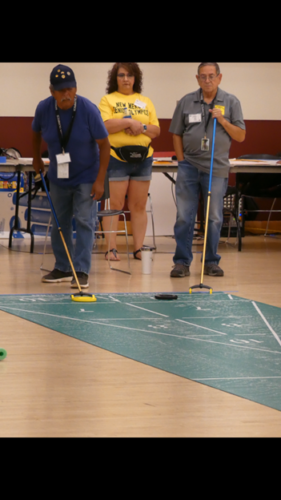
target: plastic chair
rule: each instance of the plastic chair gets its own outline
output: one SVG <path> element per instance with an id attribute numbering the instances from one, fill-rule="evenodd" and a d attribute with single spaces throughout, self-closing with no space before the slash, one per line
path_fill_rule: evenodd
<path id="1" fill-rule="evenodd" d="M 100 233 L 104 234 L 109 233 L 123 233 L 126 237 L 127 253 L 128 267 L 128 271 L 123 270 L 116 268 L 111 265 L 110 256 L 110 239 L 109 237 L 108 252 L 108 263 L 111 270 L 114 270 L 128 274 L 131 274 L 129 254 L 129 248 L 126 218 L 125 212 L 122 210 L 118 210 L 110 209 L 110 196 L 108 175 L 106 174 L 105 180 L 104 191 L 103 195 L 99 201 L 104 201 L 104 210 L 97 210 L 97 218 L 112 217 L 111 222 L 110 231 L 104 231 L 101 223 L 101 228 L 96 231 L 99 235 Z M 121 215 L 124 220 L 124 229 L 122 230 L 117 229 L 116 231 L 112 230 L 113 216 L 119 216 Z"/>
<path id="2" fill-rule="evenodd" d="M 258 173 L 248 174 L 238 173 L 236 179 L 236 185 L 239 185 L 238 194 L 238 199 L 242 198 L 242 227 L 244 227 L 244 223 L 245 213 L 260 212 L 269 212 L 266 229 L 264 236 L 268 235 L 267 234 L 271 214 L 274 212 L 281 212 L 281 210 L 273 210 L 276 199 L 281 197 L 281 174 L 276 174 Z M 262 209 L 261 210 L 255 209 L 246 209 L 244 201 L 248 198 L 273 198 L 273 202 L 271 206 L 270 210 Z M 280 155 L 278 156 L 267 154 L 247 154 L 236 158 L 240 160 L 247 159 L 270 160 L 281 160 Z M 241 248 L 241 242 L 240 244 L 240 250 Z"/>
<path id="3" fill-rule="evenodd" d="M 153 246 L 155 249 L 156 250 L 155 230 L 154 219 L 153 207 L 152 203 L 152 199 L 150 193 L 148 193 L 148 198 L 147 198 L 149 205 L 149 207 L 146 207 L 146 212 L 151 214 L 152 233 L 153 242 Z M 130 213 L 129 209 L 124 211 L 125 214 Z M 127 198 L 127 194 L 125 198 L 126 200 Z"/>
<path id="4" fill-rule="evenodd" d="M 223 212 L 224 220 L 221 235 L 225 230 L 227 226 L 227 238 L 226 243 L 228 243 L 231 236 L 232 228 L 236 234 L 236 239 L 238 244 L 241 239 L 240 222 L 239 217 L 240 209 L 238 214 L 235 208 L 235 203 L 236 187 L 228 186 L 226 193 L 224 197 L 224 201 Z M 225 219 L 228 219 L 228 223 L 226 223 Z M 241 201 L 240 204 L 241 207 Z M 233 223 L 234 220 L 234 225 Z"/>
<path id="5" fill-rule="evenodd" d="M 154 220 L 153 208 L 152 201 L 152 199 L 150 193 L 148 193 L 149 210 L 148 208 L 147 208 L 146 212 L 151 214 L 151 217 L 152 231 L 153 239 L 153 247 L 154 247 L 156 251 L 155 231 Z"/>

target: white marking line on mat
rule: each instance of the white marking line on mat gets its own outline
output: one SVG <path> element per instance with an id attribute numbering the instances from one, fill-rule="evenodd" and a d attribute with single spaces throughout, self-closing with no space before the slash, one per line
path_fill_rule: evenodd
<path id="1" fill-rule="evenodd" d="M 152 321 L 155 319 L 150 317 L 142 317 L 135 319 L 137 318 L 131 318 L 123 317 L 125 318 L 120 317 L 114 318 L 115 317 L 105 318 L 99 318 L 99 321 L 129 321 Z M 94 317 L 94 312 L 92 311 L 81 311 L 86 314 L 87 313 L 92 314 Z M 160 317 L 159 320 L 160 322 Z"/>
<path id="2" fill-rule="evenodd" d="M 74 318 L 66 316 L 51 314 L 52 313 L 37 312 L 23 309 L 13 308 L 5 305 L 5 309 L 12 310 L 19 312 L 23 312 L 30 313 L 35 315 L 52 317 L 60 319 L 64 319 L 72 321 L 77 321 L 81 323 L 88 323 L 96 325 L 123 329 L 132 331 L 137 332 L 137 331 L 147 333 L 158 335 L 170 336 L 182 339 L 187 339 L 188 337 L 183 336 L 153 331 L 137 328 L 133 328 L 124 326 L 120 326 L 113 324 L 103 322 L 87 320 L 82 320 L 79 318 Z M 149 318 L 150 321 L 153 318 Z M 99 321 L 104 321 L 103 319 Z M 27 318 L 22 318 L 25 319 Z"/>
<path id="3" fill-rule="evenodd" d="M 152 334 L 178 338 L 184 340 L 191 340 L 203 342 L 214 343 L 237 349 L 247 349 L 254 350 L 262 352 L 267 352 L 280 355 L 281 353 L 280 351 L 274 351 L 269 349 L 265 349 L 255 348 L 238 345 L 232 345 L 222 342 L 220 342 L 193 337 L 189 337 L 181 335 L 170 334 L 161 332 L 139 329 L 122 326 L 119 326 L 115 324 L 101 323 L 97 321 L 83 320 L 75 318 L 47 313 L 41 312 L 37 312 L 28 310 L 24 310 L 7 306 L 4 307 L 2 306 L 3 309 L 12 310 L 19 312 L 25 312 L 30 313 L 35 315 L 48 316 L 60 319 L 66 319 L 72 321 L 77 321 L 81 323 L 86 323 L 95 324 L 103 326 L 110 326 L 114 328 L 118 328 L 131 331 L 138 332 L 142 332 Z M 26 319 L 25 317 L 21 319 Z M 180 319 L 176 321 L 181 321 Z"/>
<path id="4" fill-rule="evenodd" d="M 163 315 L 165 314 L 158 313 L 154 311 L 149 310 L 135 305 L 128 303 L 126 303 L 126 305 L 140 309 L 150 313 L 162 316 L 168 318 L 169 316 L 167 315 Z"/>
<path id="5" fill-rule="evenodd" d="M 237 316 L 231 315 L 223 315 L 209 316 L 205 316 L 199 315 L 201 316 L 196 315 L 198 316 L 188 316 L 181 318 L 184 319 L 199 319 L 197 318 L 204 319 L 221 319 L 221 318 L 226 321 L 227 320 L 233 320 L 233 319 L 237 320 Z M 251 315 L 239 316 L 239 319 L 244 318 L 252 318 L 254 317 L 253 314 Z"/>
<path id="6" fill-rule="evenodd" d="M 233 298 L 229 293 L 228 296 L 230 299 L 231 300 L 233 300 Z"/>
<path id="7" fill-rule="evenodd" d="M 193 326 L 210 331 L 217 333 L 221 335 L 227 335 L 227 333 L 217 331 L 206 327 L 191 323 L 191 322 L 184 321 L 179 319 L 177 319 L 175 320 L 192 326 Z"/>
<path id="8" fill-rule="evenodd" d="M 220 380 L 245 380 L 258 379 L 256 380 L 263 379 L 277 379 L 281 378 L 281 376 L 272 376 L 262 377 L 256 376 L 258 377 L 226 377 L 208 378 L 201 378 L 191 379 L 195 381 Z"/>
<path id="9" fill-rule="evenodd" d="M 281 347 L 281 341 L 277 334 L 276 333 L 266 319 L 254 301 L 252 301 L 252 303 L 259 314 L 271 332 Z"/>
<path id="10" fill-rule="evenodd" d="M 107 297 L 111 299 L 115 302 L 119 302 L 120 304 L 120 300 L 117 299 L 111 296 L 109 296 Z"/>

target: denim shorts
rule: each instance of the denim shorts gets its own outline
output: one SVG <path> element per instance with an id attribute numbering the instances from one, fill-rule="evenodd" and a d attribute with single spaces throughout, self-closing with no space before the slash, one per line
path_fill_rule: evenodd
<path id="1" fill-rule="evenodd" d="M 150 181 L 152 176 L 152 166 L 153 158 L 152 156 L 147 158 L 141 163 L 129 163 L 118 160 L 110 155 L 110 159 L 107 172 L 110 181 L 123 181 L 131 179 L 137 181 Z"/>

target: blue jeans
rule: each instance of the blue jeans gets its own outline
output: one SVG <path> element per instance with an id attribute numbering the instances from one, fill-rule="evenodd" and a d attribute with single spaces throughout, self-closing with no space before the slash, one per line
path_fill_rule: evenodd
<path id="1" fill-rule="evenodd" d="M 96 213 L 96 201 L 92 200 L 91 196 L 92 183 L 79 185 L 74 188 L 62 188 L 50 182 L 50 193 L 58 221 L 62 230 L 63 235 L 76 272 L 81 272 L 89 274 L 91 266 L 91 259 L 94 240 L 94 236 Z M 51 236 L 52 246 L 56 261 L 55 268 L 66 273 L 72 270 L 56 224 L 52 215 L 52 229 Z M 73 216 L 75 217 L 76 231 L 76 241 L 75 250 L 73 247 L 73 228 L 72 224 Z"/>
<path id="2" fill-rule="evenodd" d="M 195 221 L 198 208 L 199 195 L 201 186 L 204 198 L 205 216 L 206 218 L 206 211 L 209 186 L 209 174 L 200 171 L 185 160 L 179 162 L 176 186 L 177 214 L 177 219 L 174 228 L 174 232 L 177 246 L 175 254 L 173 259 L 175 264 L 179 263 L 190 266 L 193 258 L 192 251 L 192 245 Z M 223 198 L 226 192 L 228 183 L 228 178 L 213 177 L 212 180 L 208 230 L 205 261 L 209 264 L 218 264 L 221 258 L 217 253 L 223 219 Z"/>
<path id="3" fill-rule="evenodd" d="M 147 158 L 141 163 L 129 163 L 118 160 L 114 157 L 110 156 L 110 159 L 107 172 L 110 181 L 122 181 L 131 179 L 137 181 L 146 181 L 151 180 L 152 176 L 152 166 L 153 158 L 152 156 Z"/>

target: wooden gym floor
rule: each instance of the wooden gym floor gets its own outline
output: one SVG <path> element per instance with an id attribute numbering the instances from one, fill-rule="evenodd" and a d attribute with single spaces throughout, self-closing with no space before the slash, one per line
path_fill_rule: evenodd
<path id="1" fill-rule="evenodd" d="M 281 415 L 278 411 L 142 364 L 101 349 L 0 311 L 0 346 L 7 350 L 7 358 L 0 363 L 1 396 L 0 401 L 0 436 L 38 437 L 111 436 L 117 437 L 128 436 L 170 437 L 177 436 L 281 436 Z M 238 252 L 233 238 L 228 245 L 223 238 L 218 249 L 222 257 L 221 266 L 225 272 L 224 278 L 204 277 L 204 283 L 212 286 L 215 291 L 228 291 L 242 297 L 280 307 L 280 292 L 281 270 L 280 261 L 281 237 L 246 236 L 243 240 L 242 252 Z M 175 245 L 173 238 L 158 237 L 152 275 L 142 275 L 141 263 L 131 258 L 132 276 L 110 271 L 104 257 L 105 248 L 103 241 L 98 241 L 97 253 L 93 253 L 89 292 L 93 293 L 180 292 L 189 291 L 189 286 L 200 282 L 200 253 L 202 242 L 194 242 L 194 257 L 190 278 L 173 279 L 169 277 Z M 72 293 L 68 283 L 52 285 L 41 283 L 41 271 L 42 255 L 37 253 L 30 255 L 24 243 L 14 246 L 14 250 L 7 250 L 7 240 L 0 240 L 1 269 L 1 294 L 19 294 Z M 53 256 L 49 254 L 44 257 L 44 268 L 53 269 Z M 119 250 L 126 250 L 121 236 Z M 126 267 L 126 255 L 122 254 L 122 266 Z M 151 244 L 151 238 L 147 238 L 145 244 Z"/>

